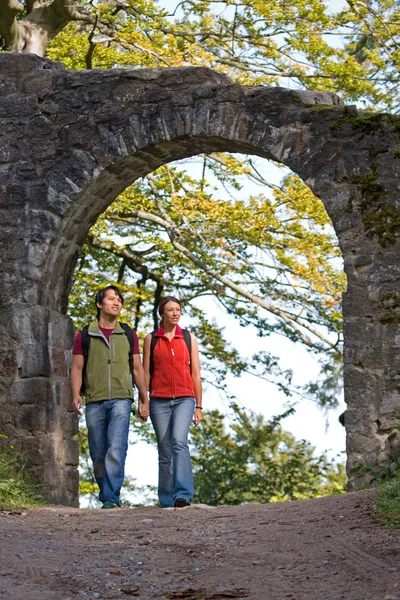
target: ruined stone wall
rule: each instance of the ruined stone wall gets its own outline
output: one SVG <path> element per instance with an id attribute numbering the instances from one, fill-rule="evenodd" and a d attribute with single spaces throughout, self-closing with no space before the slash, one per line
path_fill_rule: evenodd
<path id="1" fill-rule="evenodd" d="M 390 464 L 399 452 L 398 411 L 400 404 L 400 197 L 399 120 L 391 116 L 367 116 L 345 105 L 333 94 L 260 87 L 246 88 L 233 84 L 228 78 L 203 68 L 87 71 L 68 72 L 60 65 L 33 55 L 0 53 L 0 302 L 0 327 L 3 343 L 0 353 L 0 428 L 26 456 L 28 468 L 43 482 L 53 502 L 76 505 L 78 446 L 71 437 L 77 430 L 76 417 L 70 412 L 69 367 L 73 333 L 71 323 L 65 315 L 69 291 L 77 254 L 92 224 L 126 186 L 165 163 L 204 152 L 226 151 L 253 154 L 286 164 L 301 177 L 322 200 L 333 222 L 343 254 L 348 285 L 343 304 L 345 323 L 345 384 L 348 467 L 353 489 L 369 480 L 365 470 L 353 471 L 353 467 L 378 463 Z"/>

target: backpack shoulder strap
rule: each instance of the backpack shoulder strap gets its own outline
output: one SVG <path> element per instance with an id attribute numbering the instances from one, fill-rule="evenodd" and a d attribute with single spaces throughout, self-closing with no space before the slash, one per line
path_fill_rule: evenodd
<path id="1" fill-rule="evenodd" d="M 82 383 L 80 393 L 84 395 L 85 389 L 85 374 L 87 366 L 88 358 L 90 343 L 90 336 L 88 332 L 89 325 L 85 325 L 81 331 L 81 342 L 83 355 L 84 359 L 84 363 L 82 373 Z"/>
<path id="2" fill-rule="evenodd" d="M 192 347 L 192 341 L 190 331 L 186 329 L 182 329 L 182 333 L 183 337 L 188 349 L 190 358 L 190 369 L 191 367 L 191 359 L 192 353 L 191 355 Z"/>
<path id="3" fill-rule="evenodd" d="M 154 334 L 156 334 L 156 330 L 154 330 L 151 334 L 150 352 L 149 369 L 150 381 L 150 385 L 151 387 L 151 382 L 154 370 L 154 349 L 157 343 L 159 338 Z"/>
<path id="4" fill-rule="evenodd" d="M 122 322 L 118 322 L 124 331 L 129 343 L 129 365 L 133 384 L 134 382 L 134 377 L 133 356 L 133 344 L 134 340 L 133 333 L 133 329 L 127 324 Z"/>
<path id="5" fill-rule="evenodd" d="M 121 322 L 119 322 L 120 325 L 124 331 L 126 336 L 127 336 L 128 340 L 130 343 L 130 350 L 132 354 L 133 342 L 133 330 L 128 324 Z"/>
<path id="6" fill-rule="evenodd" d="M 89 350 L 90 342 L 90 336 L 88 332 L 89 326 L 90 325 L 86 325 L 82 328 L 81 333 L 81 340 L 83 355 L 87 363 L 87 358 Z"/>

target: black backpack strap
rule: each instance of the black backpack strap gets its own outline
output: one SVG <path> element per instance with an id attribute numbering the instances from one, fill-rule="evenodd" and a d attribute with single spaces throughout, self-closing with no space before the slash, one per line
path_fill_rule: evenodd
<path id="1" fill-rule="evenodd" d="M 134 375 L 133 354 L 133 343 L 134 341 L 133 330 L 130 326 L 125 323 L 121 322 L 119 322 L 120 325 L 124 331 L 129 343 L 129 364 L 133 385 L 134 383 Z"/>
<path id="2" fill-rule="evenodd" d="M 153 331 L 151 334 L 150 352 L 149 369 L 150 382 L 149 383 L 149 384 L 151 388 L 151 383 L 154 370 L 154 349 L 157 343 L 159 338 L 155 335 L 157 331 Z"/>
<path id="3" fill-rule="evenodd" d="M 88 331 L 90 325 L 85 325 L 81 331 L 81 341 L 82 349 L 84 360 L 84 364 L 82 372 L 82 383 L 80 393 L 84 395 L 85 389 L 85 374 L 87 366 L 89 349 L 90 345 L 90 337 Z"/>
<path id="4" fill-rule="evenodd" d="M 182 333 L 183 337 L 188 349 L 190 358 L 190 371 L 191 369 L 191 359 L 192 353 L 191 355 L 192 347 L 192 340 L 190 332 L 186 329 L 182 329 Z"/>

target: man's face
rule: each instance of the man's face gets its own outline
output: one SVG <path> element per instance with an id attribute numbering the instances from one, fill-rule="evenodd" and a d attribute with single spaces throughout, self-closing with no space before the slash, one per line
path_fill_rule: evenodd
<path id="1" fill-rule="evenodd" d="M 100 314 L 106 316 L 112 316 L 117 317 L 121 310 L 122 306 L 122 302 L 120 298 L 117 293 L 113 290 L 107 290 L 102 304 L 96 304 L 100 309 Z"/>

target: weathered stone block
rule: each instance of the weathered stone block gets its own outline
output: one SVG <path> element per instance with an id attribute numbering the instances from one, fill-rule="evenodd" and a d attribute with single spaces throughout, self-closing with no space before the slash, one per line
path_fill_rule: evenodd
<path id="1" fill-rule="evenodd" d="M 25 74 L 29 75 L 34 70 L 38 71 L 49 70 L 65 70 L 65 65 L 59 62 L 39 57 L 35 54 L 12 52 L 2 53 L 0 64 L 0 72 L 1 76 L 20 77 Z"/>
<path id="2" fill-rule="evenodd" d="M 33 378 L 16 380 L 11 386 L 10 399 L 12 403 L 21 404 L 37 405 L 43 408 L 51 397 L 50 381 L 44 377 L 39 378 Z"/>

